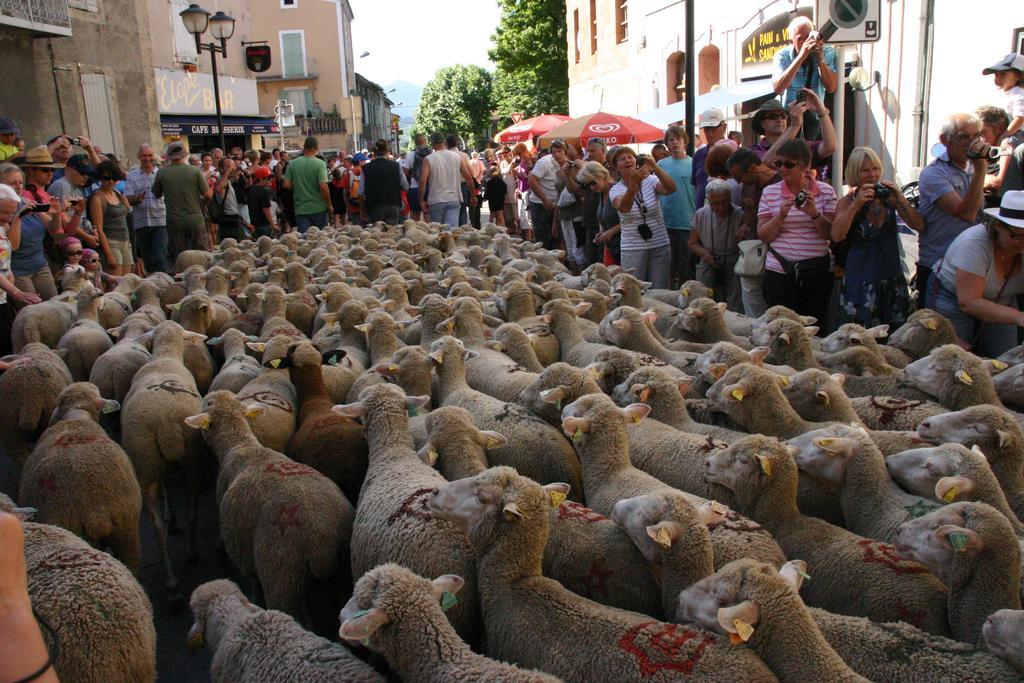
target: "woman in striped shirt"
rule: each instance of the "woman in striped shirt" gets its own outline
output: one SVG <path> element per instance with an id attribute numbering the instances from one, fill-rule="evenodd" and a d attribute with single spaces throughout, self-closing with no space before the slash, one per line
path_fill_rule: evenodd
<path id="1" fill-rule="evenodd" d="M 836 194 L 831 186 L 814 179 L 809 171 L 812 156 L 810 148 L 804 140 L 797 139 L 784 142 L 778 152 L 775 164 L 783 180 L 764 189 L 758 211 L 758 237 L 769 245 L 763 289 L 767 306 L 784 305 L 800 314 L 815 317 L 820 324 L 824 325 L 833 282 L 829 250 L 829 238 L 836 207 Z"/>

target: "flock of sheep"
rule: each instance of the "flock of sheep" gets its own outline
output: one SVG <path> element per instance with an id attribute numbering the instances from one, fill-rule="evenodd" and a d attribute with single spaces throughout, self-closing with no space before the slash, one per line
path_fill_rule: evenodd
<path id="1" fill-rule="evenodd" d="M 196 505 L 205 488 L 214 488 L 223 549 L 251 586 L 211 580 L 191 592 L 192 630 L 182 647 L 210 649 L 214 681 L 576 681 L 1003 681 L 1024 679 L 1024 613 L 1021 609 L 1024 500 L 1024 417 L 1006 406 L 1024 406 L 1024 347 L 991 361 L 961 350 L 949 322 L 931 310 L 918 311 L 898 330 L 847 325 L 821 340 L 813 321 L 777 306 L 756 321 L 727 311 L 696 281 L 667 292 L 600 264 L 572 277 L 556 253 L 509 236 L 493 225 L 442 232 L 436 224 L 328 228 L 182 253 L 171 275 L 127 276 L 106 295 L 73 270 L 56 299 L 22 309 L 14 322 L 12 366 L 0 375 L 0 448 L 20 472 L 18 489 L 0 497 L 0 509 L 23 516 L 32 605 L 60 636 L 57 673 L 67 681 L 153 681 L 157 648 L 150 600 L 184 600 L 175 565 L 196 559 Z M 165 569 L 165 594 L 147 596 L 139 584 L 140 533 L 155 533 Z M 167 522 L 187 504 L 188 558 L 173 557 L 167 548 Z M 163 482 L 170 469 L 184 470 L 189 500 L 169 500 Z"/>

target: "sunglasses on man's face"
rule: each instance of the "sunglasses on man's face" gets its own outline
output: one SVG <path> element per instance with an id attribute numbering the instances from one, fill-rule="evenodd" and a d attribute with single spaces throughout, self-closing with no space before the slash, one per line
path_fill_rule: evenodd
<path id="1" fill-rule="evenodd" d="M 779 112 L 781 113 L 769 114 L 764 116 L 765 120 L 784 120 L 788 118 L 788 114 Z"/>
<path id="2" fill-rule="evenodd" d="M 117 179 L 113 176 L 106 175 L 99 178 L 103 181 L 113 181 Z"/>
<path id="3" fill-rule="evenodd" d="M 792 169 L 800 165 L 797 162 L 785 160 L 775 160 L 775 168 L 781 168 Z"/>

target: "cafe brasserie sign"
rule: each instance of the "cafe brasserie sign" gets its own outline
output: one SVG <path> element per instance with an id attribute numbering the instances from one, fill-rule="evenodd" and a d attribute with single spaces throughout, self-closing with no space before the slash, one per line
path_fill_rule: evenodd
<path id="1" fill-rule="evenodd" d="M 163 114 L 189 114 L 212 115 L 216 113 L 212 76 L 205 73 L 179 71 L 156 68 L 155 73 L 155 86 L 158 103 L 159 112 Z M 256 84 L 254 79 L 237 78 L 221 75 L 219 83 L 221 106 L 224 115 L 239 116 L 259 116 L 259 108 Z"/>
<path id="2" fill-rule="evenodd" d="M 806 16 L 810 19 L 812 12 L 810 8 L 803 8 L 794 13 L 787 12 L 779 14 L 763 23 L 741 43 L 742 48 L 741 63 L 741 74 L 743 78 L 771 74 L 773 62 L 776 53 L 790 44 L 789 25 L 796 16 Z"/>

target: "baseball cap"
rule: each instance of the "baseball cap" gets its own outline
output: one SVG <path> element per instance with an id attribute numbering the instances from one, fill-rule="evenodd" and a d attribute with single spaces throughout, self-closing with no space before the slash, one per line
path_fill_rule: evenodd
<path id="1" fill-rule="evenodd" d="M 21 134 L 16 123 L 12 118 L 4 116 L 0 116 L 0 134 Z"/>
<path id="2" fill-rule="evenodd" d="M 91 164 L 89 158 L 86 154 L 77 154 L 71 156 L 66 163 L 66 167 L 74 170 L 84 175 L 95 175 L 96 171 L 94 167 Z"/>
<path id="3" fill-rule="evenodd" d="M 723 114 L 718 108 L 709 108 L 702 113 L 699 118 L 699 128 L 713 128 L 717 127 L 723 123 L 725 119 Z"/>
<path id="4" fill-rule="evenodd" d="M 992 66 L 988 67 L 983 70 L 983 75 L 988 75 L 993 73 L 1011 70 L 1015 70 L 1024 73 L 1024 55 L 1013 53 L 1009 53 L 997 63 Z"/>
<path id="5" fill-rule="evenodd" d="M 361 152 L 357 153 L 352 157 L 353 163 L 361 163 L 366 160 L 366 156 Z"/>
<path id="6" fill-rule="evenodd" d="M 252 176 L 256 179 L 263 179 L 267 178 L 271 176 L 271 171 L 269 167 L 263 166 L 258 166 L 253 170 Z"/>

